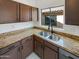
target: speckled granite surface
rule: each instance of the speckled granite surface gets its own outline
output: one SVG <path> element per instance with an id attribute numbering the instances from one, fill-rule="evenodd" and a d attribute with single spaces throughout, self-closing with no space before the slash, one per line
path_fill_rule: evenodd
<path id="1" fill-rule="evenodd" d="M 79 57 L 79 41 L 78 40 L 70 39 L 70 38 L 59 35 L 58 35 L 60 38 L 60 40 L 56 41 L 47 39 L 42 36 L 41 36 L 37 34 L 34 34 L 44 39 L 45 40 L 46 40 L 52 44 L 54 44 L 60 48 L 61 48 L 75 55 Z"/>
<path id="2" fill-rule="evenodd" d="M 0 35 L 0 48 L 2 48 L 8 46 L 9 45 L 16 42 L 22 40 L 23 38 L 33 35 L 34 34 L 38 36 L 41 37 L 41 36 L 38 35 L 37 33 L 43 31 L 43 30 L 40 30 L 40 29 L 30 28 L 30 29 L 24 29 L 19 31 L 11 32 L 6 34 L 2 34 L 2 35 Z M 79 41 L 78 40 L 71 39 L 63 36 L 57 35 L 60 37 L 60 40 L 59 41 L 51 41 L 51 40 L 46 40 L 49 41 L 50 43 L 53 43 L 59 47 L 63 49 L 64 49 L 76 55 L 79 56 Z M 43 38 L 43 37 L 42 37 Z M 45 38 L 44 39 L 45 39 Z"/>
<path id="3" fill-rule="evenodd" d="M 42 31 L 40 30 L 39 30 L 31 28 L 32 29 L 25 29 L 18 31 L 8 33 L 2 34 L 1 33 L 0 40 L 0 48 L 6 47 L 7 46 L 11 44 L 21 40 L 26 37 L 30 36 L 35 33 Z"/>

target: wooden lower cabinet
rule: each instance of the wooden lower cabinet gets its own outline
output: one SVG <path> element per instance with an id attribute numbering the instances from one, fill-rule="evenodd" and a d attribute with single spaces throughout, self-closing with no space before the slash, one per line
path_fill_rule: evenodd
<path id="1" fill-rule="evenodd" d="M 0 59 L 18 59 L 17 55 L 18 56 L 17 48 L 14 49 L 0 56 Z"/>
<path id="2" fill-rule="evenodd" d="M 23 39 L 22 42 L 22 47 L 23 45 L 22 50 L 22 59 L 26 59 L 26 58 L 29 54 L 33 52 L 33 41 L 32 37 L 27 37 Z"/>
<path id="3" fill-rule="evenodd" d="M 11 45 L 4 48 L 0 50 L 0 59 L 26 59 L 26 58 L 29 54 L 33 52 L 33 43 L 32 36 L 30 36 L 25 38 L 19 42 L 17 42 L 13 44 L 11 44 Z"/>
<path id="4" fill-rule="evenodd" d="M 7 47 L 3 50 L 1 51 L 4 52 L 1 56 L 0 54 L 0 59 L 21 59 L 21 54 L 20 47 L 15 45 L 13 46 Z M 15 46 L 17 47 L 14 47 Z"/>
<path id="5" fill-rule="evenodd" d="M 35 48 L 34 52 L 42 59 L 43 59 L 43 45 L 39 42 L 35 40 Z"/>
<path id="6" fill-rule="evenodd" d="M 43 48 L 44 50 L 43 40 L 40 38 L 36 36 L 33 36 L 34 44 L 34 52 L 42 59 L 43 59 Z"/>
<path id="7" fill-rule="evenodd" d="M 47 47 L 45 47 L 44 50 L 44 59 L 58 59 L 58 53 Z"/>
<path id="8" fill-rule="evenodd" d="M 58 59 L 58 47 L 56 47 L 56 46 L 51 44 L 47 41 L 46 41 L 41 38 L 37 36 L 32 36 L 34 37 L 30 36 L 25 38 L 19 42 L 16 42 L 16 43 L 9 46 L 1 50 L 0 51 L 0 59 L 27 59 L 25 58 L 33 52 L 33 49 L 35 53 L 42 59 Z"/>
<path id="9" fill-rule="evenodd" d="M 57 47 L 52 44 L 51 44 L 48 42 L 37 36 L 34 36 L 34 51 L 37 55 L 41 57 L 41 59 L 58 59 L 58 47 Z"/>

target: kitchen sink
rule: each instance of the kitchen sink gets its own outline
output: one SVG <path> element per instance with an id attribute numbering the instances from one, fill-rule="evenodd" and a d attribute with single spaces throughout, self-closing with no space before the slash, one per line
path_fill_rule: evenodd
<path id="1" fill-rule="evenodd" d="M 48 40 L 59 41 L 60 39 L 60 37 L 54 33 L 55 34 L 52 34 L 48 32 L 39 32 L 39 36 L 40 34 L 42 36 Z"/>
<path id="2" fill-rule="evenodd" d="M 47 32 L 39 32 L 40 35 L 45 37 L 49 36 L 49 33 Z"/>
<path id="3" fill-rule="evenodd" d="M 60 40 L 60 37 L 54 34 L 53 34 L 48 37 L 47 38 L 51 40 L 58 41 Z"/>

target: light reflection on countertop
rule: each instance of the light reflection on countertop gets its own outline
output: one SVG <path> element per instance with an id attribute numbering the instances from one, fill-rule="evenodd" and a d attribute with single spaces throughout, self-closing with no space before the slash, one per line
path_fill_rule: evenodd
<path id="1" fill-rule="evenodd" d="M 61 38 L 58 42 L 57 40 L 56 43 L 63 46 L 64 42 Z"/>

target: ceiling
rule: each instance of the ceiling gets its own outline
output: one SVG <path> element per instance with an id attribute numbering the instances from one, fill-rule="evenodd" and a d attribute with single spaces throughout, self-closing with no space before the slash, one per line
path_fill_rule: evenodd
<path id="1" fill-rule="evenodd" d="M 44 8 L 51 7 L 60 5 L 64 5 L 65 1 L 66 0 L 37 0 L 37 4 L 35 4 L 39 6 L 37 7 Z"/>
<path id="2" fill-rule="evenodd" d="M 66 0 L 13 0 L 15 1 L 29 5 L 43 9 L 41 8 L 44 8 L 51 7 L 60 5 L 64 5 L 64 1 Z"/>

